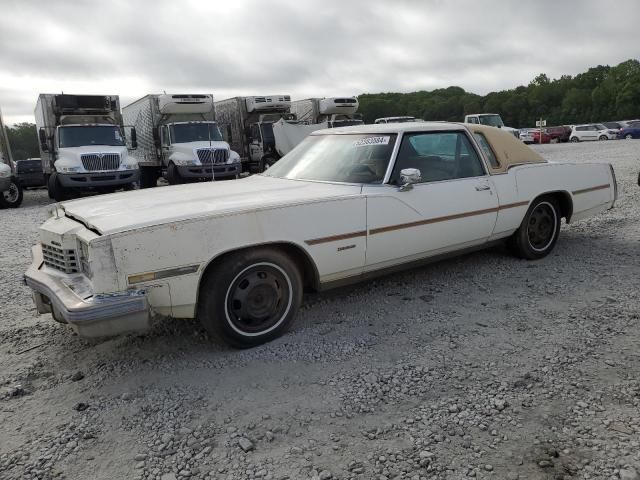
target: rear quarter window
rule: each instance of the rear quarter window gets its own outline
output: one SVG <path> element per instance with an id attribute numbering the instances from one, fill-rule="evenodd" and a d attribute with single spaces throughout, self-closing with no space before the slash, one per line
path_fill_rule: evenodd
<path id="1" fill-rule="evenodd" d="M 500 164 L 493 150 L 485 136 L 481 133 L 477 132 L 473 134 L 480 145 L 492 168 L 500 168 Z"/>

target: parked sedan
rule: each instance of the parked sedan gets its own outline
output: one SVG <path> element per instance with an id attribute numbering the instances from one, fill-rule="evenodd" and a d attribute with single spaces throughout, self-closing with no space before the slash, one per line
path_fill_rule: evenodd
<path id="1" fill-rule="evenodd" d="M 640 139 L 640 121 L 638 122 L 630 122 L 629 126 L 622 129 L 618 132 L 618 138 L 623 139 Z"/>
<path id="2" fill-rule="evenodd" d="M 412 123 L 354 126 L 313 132 L 296 148 L 263 173 L 232 182 L 193 184 L 135 191 L 60 203 L 40 229 L 40 243 L 33 248 L 33 261 L 24 278 L 33 291 L 37 310 L 73 327 L 82 336 L 101 336 L 149 328 L 152 312 L 177 318 L 198 317 L 208 331 L 237 347 L 252 347 L 281 335 L 292 324 L 304 289 L 323 289 L 352 282 L 504 241 L 523 259 L 535 260 L 549 255 L 558 239 L 562 217 L 573 223 L 613 207 L 617 194 L 616 180 L 610 163 L 550 163 L 509 133 L 491 126 L 441 123 Z M 494 283 L 503 280 L 497 271 Z"/>
<path id="3" fill-rule="evenodd" d="M 616 131 L 608 129 L 603 124 L 588 124 L 584 125 L 577 125 L 573 127 L 570 138 L 570 142 L 590 141 L 599 140 L 603 141 L 618 138 Z"/>

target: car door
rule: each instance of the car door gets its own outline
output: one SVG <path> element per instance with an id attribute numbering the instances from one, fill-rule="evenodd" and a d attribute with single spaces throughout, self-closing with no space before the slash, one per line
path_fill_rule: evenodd
<path id="1" fill-rule="evenodd" d="M 367 199 L 367 246 L 365 270 L 369 271 L 479 244 L 485 242 L 493 232 L 497 216 L 498 200 L 493 182 L 486 172 L 486 168 L 465 131 L 413 132 L 404 134 L 388 184 L 376 185 L 365 185 L 362 190 Z M 400 187 L 400 171 L 409 168 L 420 169 L 422 180 L 408 188 Z"/>

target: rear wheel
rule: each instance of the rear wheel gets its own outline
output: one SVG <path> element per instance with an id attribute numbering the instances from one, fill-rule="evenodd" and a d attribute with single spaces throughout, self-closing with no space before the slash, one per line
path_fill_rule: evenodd
<path id="1" fill-rule="evenodd" d="M 570 140 L 571 142 L 575 143 L 579 142 L 579 138 L 574 136 L 575 137 L 571 137 Z"/>
<path id="2" fill-rule="evenodd" d="M 198 306 L 198 318 L 206 329 L 214 336 L 219 337 L 236 348 L 247 348 L 259 345 L 278 337 L 288 329 L 292 323 L 302 298 L 302 279 L 296 264 L 286 255 L 279 251 L 266 248 L 257 248 L 253 250 L 230 254 L 208 274 L 201 285 Z"/>
<path id="3" fill-rule="evenodd" d="M 551 197 L 541 197 L 532 203 L 519 228 L 510 239 L 509 243 L 516 255 L 522 258 L 531 260 L 542 258 L 549 254 L 553 249 L 558 238 L 560 229 L 561 215 L 557 201 Z"/>
<path id="4" fill-rule="evenodd" d="M 49 176 L 47 185 L 48 189 L 49 197 L 53 199 L 58 202 L 62 201 L 68 198 L 70 192 L 66 188 L 62 186 L 58 178 L 57 172 L 54 172 Z"/>
<path id="5" fill-rule="evenodd" d="M 23 198 L 23 191 L 21 186 L 13 179 L 12 180 L 8 190 L 0 194 L 0 208 L 16 208 L 20 206 L 22 202 Z"/>

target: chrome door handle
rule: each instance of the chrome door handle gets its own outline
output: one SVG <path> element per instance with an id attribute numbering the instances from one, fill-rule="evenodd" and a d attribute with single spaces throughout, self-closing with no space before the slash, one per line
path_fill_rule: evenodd
<path id="1" fill-rule="evenodd" d="M 483 185 L 476 185 L 475 187 L 476 191 L 486 191 L 491 189 L 490 185 L 485 184 Z"/>

